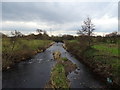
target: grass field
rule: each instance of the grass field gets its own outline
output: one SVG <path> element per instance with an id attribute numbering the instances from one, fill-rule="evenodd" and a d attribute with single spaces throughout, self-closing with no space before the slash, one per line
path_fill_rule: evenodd
<path id="1" fill-rule="evenodd" d="M 28 48 L 32 50 L 36 50 L 36 49 L 44 47 L 48 45 L 51 41 L 49 40 L 30 40 L 20 39 L 18 40 L 17 40 L 15 45 L 14 50 L 17 51 L 19 50 Z M 2 43 L 2 50 L 3 52 L 7 50 L 8 51 L 10 51 L 12 47 L 12 41 L 11 43 L 10 38 L 3 38 Z"/>
<path id="2" fill-rule="evenodd" d="M 3 60 L 2 58 L 3 65 L 3 69 L 9 67 L 15 63 L 20 61 L 23 60 L 24 60 L 31 57 L 38 52 L 40 52 L 45 49 L 46 49 L 47 45 L 48 47 L 52 41 L 48 40 L 30 40 L 22 39 L 18 39 L 14 42 L 10 40 L 12 39 L 8 38 L 3 38 L 2 41 L 2 52 L 3 56 L 2 54 Z"/>
<path id="3" fill-rule="evenodd" d="M 114 80 L 112 81 L 119 83 L 120 79 L 119 77 L 120 75 L 120 62 L 119 58 L 120 60 L 118 50 L 118 46 L 114 44 L 98 44 L 100 45 L 95 45 L 92 47 L 96 50 L 95 51 L 93 50 L 89 50 L 86 52 L 86 56 L 87 58 L 91 58 L 94 62 L 98 62 L 103 64 L 104 67 L 109 67 L 105 69 L 108 70 L 105 72 L 109 72 L 111 75 L 112 77 L 110 78 Z M 104 71 L 103 69 L 102 71 Z"/>
<path id="4" fill-rule="evenodd" d="M 118 45 L 112 44 L 97 44 L 99 45 L 95 45 L 92 47 L 100 51 L 101 52 L 103 52 L 100 54 L 105 54 L 113 56 L 118 56 Z"/>
<path id="5" fill-rule="evenodd" d="M 118 45 L 114 44 L 101 44 L 99 45 L 94 45 L 93 48 L 99 51 L 94 52 L 94 56 L 95 56 L 93 59 L 102 63 L 107 66 L 111 66 L 111 71 L 110 71 L 113 77 L 112 78 L 112 79 L 116 80 L 114 81 L 118 83 L 120 80 L 119 75 L 120 77 L 120 59 L 118 51 Z"/>

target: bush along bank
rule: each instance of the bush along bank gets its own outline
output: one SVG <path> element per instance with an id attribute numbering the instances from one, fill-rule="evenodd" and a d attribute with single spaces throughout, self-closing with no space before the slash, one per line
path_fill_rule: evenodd
<path id="1" fill-rule="evenodd" d="M 119 57 L 113 55 L 111 54 L 110 56 L 110 52 L 107 56 L 107 52 L 99 50 L 98 51 L 95 47 L 94 49 L 94 46 L 90 47 L 86 47 L 81 45 L 80 44 L 77 40 L 77 42 L 65 41 L 65 45 L 64 47 L 77 58 L 82 62 L 88 66 L 94 73 L 95 74 L 99 76 L 101 78 L 99 79 L 106 83 L 108 88 L 119 88 L 120 86 L 120 76 L 119 78 L 120 74 L 120 68 L 119 70 L 120 66 Z M 107 47 L 109 47 L 108 44 Z"/>
<path id="2" fill-rule="evenodd" d="M 14 63 L 17 63 L 21 61 L 26 60 L 33 57 L 35 54 L 42 52 L 47 48 L 53 44 L 53 42 L 49 40 L 31 40 L 21 39 L 17 39 L 17 42 L 16 40 L 15 44 L 9 39 L 11 38 L 3 38 L 2 43 L 2 70 L 6 70 L 10 68 L 16 64 Z"/>
<path id="3" fill-rule="evenodd" d="M 61 53 L 59 52 L 55 52 L 54 51 L 53 56 L 56 61 L 56 63 L 51 72 L 51 75 L 50 80 L 45 87 L 45 88 L 49 88 L 58 89 L 59 88 L 60 89 L 61 87 L 61 90 L 64 88 L 68 90 L 69 90 L 70 86 L 70 82 L 67 77 L 68 74 L 70 74 L 68 73 L 73 71 L 77 68 L 76 65 L 71 62 L 71 61 L 66 58 L 61 58 Z"/>

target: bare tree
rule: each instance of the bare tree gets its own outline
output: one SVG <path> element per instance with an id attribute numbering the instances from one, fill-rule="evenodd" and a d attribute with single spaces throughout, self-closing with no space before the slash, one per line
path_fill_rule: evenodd
<path id="1" fill-rule="evenodd" d="M 41 29 L 37 29 L 36 32 L 38 32 L 40 34 L 44 31 Z"/>
<path id="2" fill-rule="evenodd" d="M 88 42 L 90 47 L 91 37 L 92 36 L 94 29 L 95 31 L 95 25 L 93 24 L 92 23 L 91 19 L 88 17 L 83 23 L 83 25 L 81 25 L 81 28 L 83 28 L 76 33 L 80 36 L 87 36 L 88 38 Z"/>
<path id="3" fill-rule="evenodd" d="M 14 53 L 14 50 L 18 37 L 20 37 L 24 35 L 20 32 L 16 30 L 12 32 L 11 33 L 13 37 L 11 37 L 11 45 L 10 46 L 11 50 L 10 50 L 10 54 L 8 54 L 8 57 L 7 55 L 6 60 L 10 60 L 11 59 L 12 61 L 12 57 Z M 9 50 L 5 50 L 8 51 L 9 51 Z"/>
<path id="4" fill-rule="evenodd" d="M 20 37 L 24 35 L 20 32 L 16 30 L 10 33 L 14 36 L 11 38 L 12 44 L 12 52 L 14 48 L 18 37 Z"/>
<path id="5" fill-rule="evenodd" d="M 10 33 L 15 37 L 20 37 L 24 35 L 20 32 L 16 30 L 13 32 Z"/>

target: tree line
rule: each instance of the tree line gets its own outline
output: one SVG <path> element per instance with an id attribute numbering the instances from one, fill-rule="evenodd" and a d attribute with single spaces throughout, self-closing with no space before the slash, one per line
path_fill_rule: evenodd
<path id="1" fill-rule="evenodd" d="M 115 43 L 117 42 L 117 38 L 120 37 L 120 34 L 116 33 L 118 32 L 114 32 L 104 35 L 106 36 L 93 36 L 93 33 L 95 29 L 95 26 L 92 22 L 91 18 L 87 17 L 85 21 L 83 21 L 83 25 L 80 26 L 82 27 L 78 30 L 77 35 L 79 36 L 68 35 L 68 34 L 60 36 L 53 36 L 55 35 L 50 36 L 48 35 L 46 30 L 38 29 L 35 31 L 39 34 L 36 34 L 32 33 L 28 35 L 24 35 L 24 34 L 17 30 L 11 32 L 12 37 L 11 35 L 10 39 L 11 37 L 14 42 L 17 38 L 24 38 L 28 40 L 33 39 L 48 40 L 52 40 L 57 42 L 67 40 L 71 40 L 75 39 L 80 40 L 80 42 L 84 41 L 84 43 L 88 44 L 86 45 L 90 47 L 95 40 L 97 39 L 97 41 L 100 41 L 110 43 Z M 9 37 L 4 34 L 2 34 L 3 39 L 4 38 L 7 37 Z"/>

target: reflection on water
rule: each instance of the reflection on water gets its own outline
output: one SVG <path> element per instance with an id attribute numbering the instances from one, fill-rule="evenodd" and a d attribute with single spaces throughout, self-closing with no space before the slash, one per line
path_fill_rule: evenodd
<path id="1" fill-rule="evenodd" d="M 48 82 L 50 78 L 50 72 L 52 68 L 55 63 L 54 59 L 53 61 L 53 57 L 52 53 L 55 51 L 60 51 L 62 57 L 66 57 L 74 63 L 77 64 L 77 69 L 68 75 L 68 77 L 71 82 L 71 88 L 91 88 L 95 87 L 98 88 L 103 86 L 102 83 L 95 79 L 95 78 L 91 72 L 90 73 L 89 69 L 82 64 L 77 60 L 62 47 L 62 44 L 64 43 L 56 43 L 43 52 L 36 55 L 31 59 L 26 61 L 21 62 L 14 67 L 16 68 L 10 69 L 8 70 L 3 72 L 3 88 L 43 88 L 45 86 L 46 82 Z"/>

